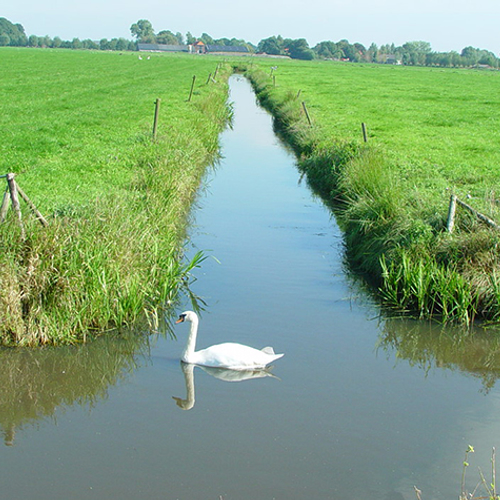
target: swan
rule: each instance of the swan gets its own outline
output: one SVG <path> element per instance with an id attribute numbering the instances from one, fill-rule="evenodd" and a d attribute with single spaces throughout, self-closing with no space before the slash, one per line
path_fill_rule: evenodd
<path id="1" fill-rule="evenodd" d="M 192 311 L 184 311 L 179 317 L 175 324 L 187 321 L 191 323 L 190 330 L 186 346 L 182 354 L 181 358 L 183 362 L 207 367 L 237 370 L 249 370 L 262 369 L 281 357 L 285 354 L 275 354 L 272 347 L 266 347 L 260 350 L 251 347 L 236 343 L 224 343 L 212 346 L 199 351 L 195 351 L 196 340 L 199 320 L 197 314 Z"/>

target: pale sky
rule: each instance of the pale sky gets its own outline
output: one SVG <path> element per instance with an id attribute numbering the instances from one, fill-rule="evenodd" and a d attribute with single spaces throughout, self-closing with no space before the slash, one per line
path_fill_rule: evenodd
<path id="1" fill-rule="evenodd" d="M 337 41 L 342 39 L 361 43 L 367 47 L 374 41 L 377 45 L 394 43 L 399 46 L 408 41 L 422 40 L 429 42 L 435 51 L 460 50 L 467 46 L 487 49 L 498 55 L 500 51 L 500 0 L 256 0 L 241 2 L 222 0 L 201 1 L 131 0 L 86 0 L 75 2 L 64 0 L 1 0 L 0 16 L 24 26 L 27 35 L 50 36 L 70 40 L 74 38 L 98 40 L 122 37 L 132 39 L 129 26 L 141 18 L 151 22 L 155 31 L 168 30 L 185 34 L 189 31 L 196 37 L 206 32 L 214 38 L 235 37 L 257 44 L 261 39 L 280 34 L 285 38 L 305 38 L 311 47 L 323 40 Z"/>

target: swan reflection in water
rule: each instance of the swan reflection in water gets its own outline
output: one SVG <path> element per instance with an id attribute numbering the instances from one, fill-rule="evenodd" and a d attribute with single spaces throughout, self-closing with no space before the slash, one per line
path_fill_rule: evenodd
<path id="1" fill-rule="evenodd" d="M 267 377 L 278 378 L 269 371 L 269 368 L 256 370 L 236 370 L 216 368 L 199 366 L 199 368 L 214 377 L 227 382 L 240 382 L 253 379 Z M 181 367 L 184 375 L 186 388 L 186 398 L 184 399 L 175 396 L 171 397 L 176 401 L 177 406 L 183 410 L 190 410 L 195 405 L 194 367 L 198 365 L 187 363 L 181 361 Z"/>

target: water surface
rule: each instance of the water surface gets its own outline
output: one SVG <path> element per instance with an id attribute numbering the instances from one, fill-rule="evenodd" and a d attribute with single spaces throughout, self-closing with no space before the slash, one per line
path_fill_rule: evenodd
<path id="1" fill-rule="evenodd" d="M 413 484 L 422 489 L 424 499 L 455 499 L 460 490 L 463 454 L 469 443 L 476 446 L 469 473 L 472 488 L 477 480 L 476 465 L 488 472 L 491 447 L 498 443 L 499 392 L 495 383 L 500 372 L 500 346 L 489 334 L 470 339 L 426 323 L 382 319 L 376 305 L 345 272 L 341 233 L 329 213 L 299 178 L 293 157 L 273 134 L 270 116 L 257 106 L 249 84 L 239 76 L 231 79 L 231 98 L 235 104 L 234 127 L 222 135 L 223 162 L 211 173 L 200 196 L 189 243 L 193 252 L 202 248 L 210 257 L 197 272 L 193 291 L 208 303 L 201 319 L 198 348 L 229 340 L 260 348 L 269 345 L 286 355 L 273 366 L 273 376 L 237 381 L 226 373 L 183 366 L 178 361 L 186 338 L 187 325 L 176 326 L 177 340 L 145 333 L 100 340 L 89 346 L 33 351 L 0 351 L 0 423 L 6 444 L 0 450 L 2 499 L 140 499 L 340 499 L 414 499 Z M 191 308 L 187 300 L 178 310 Z"/>

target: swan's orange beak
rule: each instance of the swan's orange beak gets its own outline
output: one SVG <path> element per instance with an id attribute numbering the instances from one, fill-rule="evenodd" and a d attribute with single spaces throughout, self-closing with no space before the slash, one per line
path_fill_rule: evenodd
<path id="1" fill-rule="evenodd" d="M 177 324 L 181 323 L 185 321 L 185 317 L 183 314 L 182 317 L 181 315 L 175 323 Z"/>

